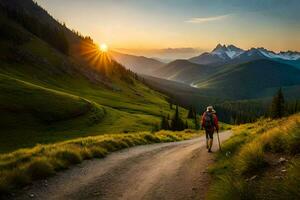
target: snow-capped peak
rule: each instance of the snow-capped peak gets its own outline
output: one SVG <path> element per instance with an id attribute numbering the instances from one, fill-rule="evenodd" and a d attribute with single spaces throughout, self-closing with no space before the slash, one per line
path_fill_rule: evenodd
<path id="1" fill-rule="evenodd" d="M 218 44 L 215 49 L 211 52 L 211 54 L 220 56 L 221 57 L 225 59 L 226 57 L 230 57 L 228 58 L 232 59 L 238 56 L 244 52 L 245 51 L 233 45 L 227 45 L 229 46 Z"/>
<path id="2" fill-rule="evenodd" d="M 298 52 L 287 51 L 285 52 L 276 53 L 272 51 L 270 51 L 264 48 L 258 48 L 259 51 L 265 56 L 272 59 L 277 59 L 292 60 L 296 60 L 300 59 L 300 53 Z"/>

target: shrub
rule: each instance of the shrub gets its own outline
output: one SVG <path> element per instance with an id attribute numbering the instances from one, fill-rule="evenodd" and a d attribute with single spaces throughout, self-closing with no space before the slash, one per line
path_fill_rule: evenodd
<path id="1" fill-rule="evenodd" d="M 55 156 L 58 160 L 59 159 L 68 166 L 71 164 L 77 164 L 81 162 L 82 160 L 82 158 L 80 154 L 80 150 L 79 149 L 71 148 L 65 148 L 56 151 Z"/>
<path id="2" fill-rule="evenodd" d="M 149 142 L 160 142 L 159 138 L 151 134 L 146 134 L 145 136 L 144 134 L 144 139 Z"/>
<path id="3" fill-rule="evenodd" d="M 180 139 L 181 141 L 180 136 L 169 134 L 165 135 L 173 141 L 180 141 Z"/>
<path id="4" fill-rule="evenodd" d="M 100 147 L 92 147 L 90 150 L 91 154 L 92 152 L 93 157 L 97 158 L 101 158 L 105 157 L 108 153 L 107 150 L 104 149 Z"/>
<path id="5" fill-rule="evenodd" d="M 85 147 L 80 149 L 80 154 L 83 160 L 84 159 L 92 159 L 93 158 L 93 154 L 91 153 L 90 149 L 89 149 Z"/>
<path id="6" fill-rule="evenodd" d="M 0 174 L 0 192 L 1 192 L 5 193 L 14 188 L 25 186 L 27 184 L 32 180 L 30 178 L 24 169 L 20 168 L 14 168 L 16 169 L 2 171 Z"/>
<path id="7" fill-rule="evenodd" d="M 27 165 L 26 174 L 27 174 L 33 179 L 41 179 L 49 176 L 53 174 L 54 174 L 54 169 L 52 165 L 51 165 L 47 159 L 48 158 L 42 157 L 44 158 L 37 158 L 33 160 Z"/>

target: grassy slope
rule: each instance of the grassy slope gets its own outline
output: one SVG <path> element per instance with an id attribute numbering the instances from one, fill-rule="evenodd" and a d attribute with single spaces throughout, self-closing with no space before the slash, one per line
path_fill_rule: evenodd
<path id="1" fill-rule="evenodd" d="M 190 84 L 194 82 L 194 81 L 198 81 L 202 80 L 210 74 L 210 73 L 214 68 L 210 66 L 203 65 L 192 63 L 187 60 L 176 60 L 169 63 L 162 67 L 157 69 L 154 73 L 156 76 L 163 77 L 166 79 L 170 80 L 174 80 Z"/>
<path id="2" fill-rule="evenodd" d="M 211 95 L 200 89 L 191 87 L 188 85 L 174 81 L 168 80 L 163 79 L 150 76 L 143 76 L 144 79 L 147 85 L 156 90 L 173 97 L 175 99 L 187 108 L 188 108 L 192 105 L 197 108 L 198 112 L 205 110 L 206 106 L 210 104 L 215 104 L 219 103 L 224 102 L 224 99 L 218 99 L 215 95 Z"/>
<path id="3" fill-rule="evenodd" d="M 300 192 L 299 188 L 300 180 L 300 161 L 299 157 L 300 133 L 300 113 L 290 117 L 278 120 L 270 120 L 266 119 L 253 124 L 247 124 L 234 128 L 234 135 L 223 145 L 223 152 L 218 154 L 216 164 L 210 170 L 215 180 L 211 187 L 208 197 L 208 199 L 300 199 Z"/>
<path id="4" fill-rule="evenodd" d="M 154 123 L 159 123 L 161 114 L 167 115 L 173 113 L 163 95 L 150 89 L 137 80 L 132 79 L 133 83 L 129 84 L 119 79 L 114 80 L 111 84 L 119 90 L 110 89 L 100 83 L 95 83 L 79 71 L 80 65 L 71 57 L 66 57 L 10 20 L 0 16 L 0 22 L 9 24 L 17 37 L 25 37 L 24 41 L 16 46 L 11 40 L 4 38 L 0 39 L 1 52 L 0 63 L 0 91 L 1 125 L 6 128 L 1 135 L 1 145 L 0 152 L 10 151 L 22 147 L 33 146 L 37 143 L 49 143 L 82 136 L 96 135 L 103 133 L 119 133 L 124 131 L 129 132 L 145 130 L 151 130 Z M 186 116 L 186 111 L 181 109 L 182 114 Z"/>

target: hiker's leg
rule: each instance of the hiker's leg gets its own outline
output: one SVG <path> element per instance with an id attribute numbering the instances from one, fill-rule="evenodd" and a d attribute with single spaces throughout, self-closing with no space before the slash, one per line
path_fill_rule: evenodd
<path id="1" fill-rule="evenodd" d="M 206 148 L 209 149 L 209 140 L 210 138 L 209 137 L 208 130 L 205 130 L 206 134 Z"/>
<path id="2" fill-rule="evenodd" d="M 210 139 L 209 149 L 211 149 L 213 144 L 213 139 Z"/>
<path id="3" fill-rule="evenodd" d="M 211 150 L 213 143 L 213 131 L 210 131 L 209 134 L 209 139 L 210 137 L 209 144 L 209 152 L 211 152 Z"/>

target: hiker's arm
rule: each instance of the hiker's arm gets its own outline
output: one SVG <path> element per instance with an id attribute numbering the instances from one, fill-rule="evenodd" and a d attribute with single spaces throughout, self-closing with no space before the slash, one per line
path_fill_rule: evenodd
<path id="1" fill-rule="evenodd" d="M 201 129 L 205 128 L 204 127 L 204 115 L 206 114 L 203 114 L 201 118 Z"/>

